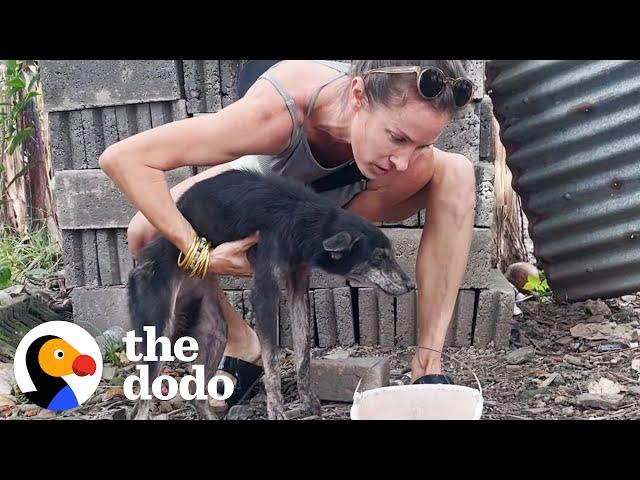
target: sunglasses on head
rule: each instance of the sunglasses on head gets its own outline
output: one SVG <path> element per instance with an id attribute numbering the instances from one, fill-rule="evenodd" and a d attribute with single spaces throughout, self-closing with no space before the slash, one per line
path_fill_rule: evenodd
<path id="1" fill-rule="evenodd" d="M 436 67 L 402 66 L 392 66 L 369 70 L 363 75 L 366 76 L 373 73 L 405 74 L 408 73 L 416 73 L 417 77 L 417 89 L 421 96 L 426 99 L 432 99 L 440 95 L 444 90 L 445 86 L 449 86 L 452 90 L 454 100 L 456 107 L 461 108 L 467 105 L 473 97 L 475 86 L 470 80 L 463 78 L 458 78 L 454 79 L 446 76 L 443 71 Z"/>

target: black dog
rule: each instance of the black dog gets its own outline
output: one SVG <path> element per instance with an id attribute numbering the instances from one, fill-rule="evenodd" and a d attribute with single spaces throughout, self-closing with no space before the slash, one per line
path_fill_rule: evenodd
<path id="1" fill-rule="evenodd" d="M 263 176 L 253 172 L 231 170 L 195 184 L 177 201 L 177 207 L 198 233 L 212 242 L 212 247 L 260 232 L 259 243 L 248 250 L 247 257 L 254 270 L 252 297 L 257 332 L 261 345 L 269 419 L 284 419 L 284 411 L 277 354 L 277 312 L 280 293 L 279 281 L 284 281 L 289 297 L 299 397 L 305 409 L 318 414 L 321 405 L 311 390 L 309 373 L 310 341 L 308 306 L 309 273 L 313 267 L 376 287 L 391 295 L 402 295 L 415 287 L 396 261 L 390 242 L 380 229 L 364 219 L 340 208 L 305 186 L 274 176 Z M 200 345 L 196 363 L 204 365 L 208 379 L 213 376 L 221 359 L 226 342 L 226 326 L 219 303 L 222 294 L 215 275 L 206 275 L 204 279 L 189 276 L 176 266 L 179 250 L 163 237 L 157 237 L 141 251 L 139 262 L 129 276 L 128 289 L 130 317 L 137 335 L 141 336 L 145 325 L 155 325 L 157 335 L 179 336 L 190 333 Z M 139 401 L 134 411 L 135 418 L 146 418 L 149 414 L 149 401 Z M 206 400 L 196 401 L 196 409 L 206 418 L 215 418 Z M 159 364 L 149 364 L 149 379 L 157 377 Z"/>

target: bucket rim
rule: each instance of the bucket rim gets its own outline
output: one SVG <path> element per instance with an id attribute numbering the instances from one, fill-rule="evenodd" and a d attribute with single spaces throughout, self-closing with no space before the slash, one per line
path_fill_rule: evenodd
<path id="1" fill-rule="evenodd" d="M 439 390 L 462 391 L 466 391 L 478 396 L 482 400 L 484 400 L 482 393 L 478 389 L 464 385 L 450 384 L 410 384 L 408 385 L 393 385 L 380 387 L 371 389 L 361 392 L 354 392 L 354 403 L 366 397 L 382 391 L 396 391 L 419 390 Z"/>
<path id="2" fill-rule="evenodd" d="M 384 391 L 406 391 L 409 386 L 413 391 L 418 390 L 462 391 L 469 393 L 473 396 L 476 402 L 473 418 L 469 420 L 480 419 L 484 408 L 484 398 L 480 391 L 477 389 L 463 385 L 449 384 L 413 384 L 409 385 L 394 385 L 375 388 L 367 390 L 363 392 L 354 392 L 354 400 L 350 409 L 350 416 L 351 420 L 360 420 L 360 418 L 353 418 L 358 416 L 359 403 L 368 397 L 372 397 Z"/>

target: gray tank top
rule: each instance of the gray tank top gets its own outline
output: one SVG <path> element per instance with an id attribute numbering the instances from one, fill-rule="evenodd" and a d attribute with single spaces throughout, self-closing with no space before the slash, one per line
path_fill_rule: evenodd
<path id="1" fill-rule="evenodd" d="M 303 126 L 297 119 L 294 100 L 277 78 L 273 76 L 269 69 L 259 77 L 268 80 L 283 97 L 293 122 L 293 128 L 291 142 L 287 149 L 278 155 L 247 155 L 227 163 L 232 168 L 256 171 L 263 174 L 274 173 L 305 184 L 346 167 L 349 162 L 332 168 L 326 168 L 319 164 L 312 154 Z M 355 183 L 319 193 L 339 206 L 344 206 L 356 195 L 366 189 L 366 180 L 362 180 Z M 330 67 L 341 73 L 322 84 L 313 92 L 303 122 L 309 117 L 322 88 L 348 73 L 351 64 L 341 62 L 316 60 L 316 62 Z"/>

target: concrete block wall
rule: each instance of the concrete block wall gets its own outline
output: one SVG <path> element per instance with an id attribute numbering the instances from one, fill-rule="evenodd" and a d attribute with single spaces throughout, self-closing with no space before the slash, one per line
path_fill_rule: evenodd
<path id="1" fill-rule="evenodd" d="M 42 67 L 45 107 L 48 113 L 51 147 L 55 168 L 54 189 L 63 236 L 64 261 L 68 285 L 73 287 L 74 320 L 95 333 L 116 324 L 129 328 L 125 285 L 133 262 L 127 249 L 126 228 L 135 210 L 98 167 L 98 157 L 107 146 L 142 131 L 176 120 L 217 111 L 236 100 L 235 79 L 244 60 L 171 60 L 161 61 L 42 61 Z M 477 202 L 472 249 L 447 338 L 447 345 L 467 346 L 508 343 L 513 306 L 513 293 L 507 282 L 491 265 L 491 230 L 493 211 L 493 155 L 491 151 L 491 101 L 483 92 L 484 61 L 466 60 L 467 70 L 479 87 L 471 107 L 449 125 L 439 140 L 437 147 L 466 155 L 476 166 Z M 355 343 L 387 346 L 416 344 L 416 292 L 393 298 L 365 286 L 349 284 L 342 278 L 314 270 L 309 295 L 313 335 L 317 346 L 347 345 Z M 428 220 L 423 211 L 398 224 L 378 224 L 392 241 L 400 262 L 412 277 L 422 228 Z M 250 299 L 251 279 L 222 277 L 222 285 L 232 305 L 251 325 L 254 321 Z M 287 299 L 283 292 L 279 310 L 280 342 L 282 346 L 292 347 Z M 196 168 L 185 167 L 166 173 L 167 182 L 171 186 L 196 173 Z"/>

